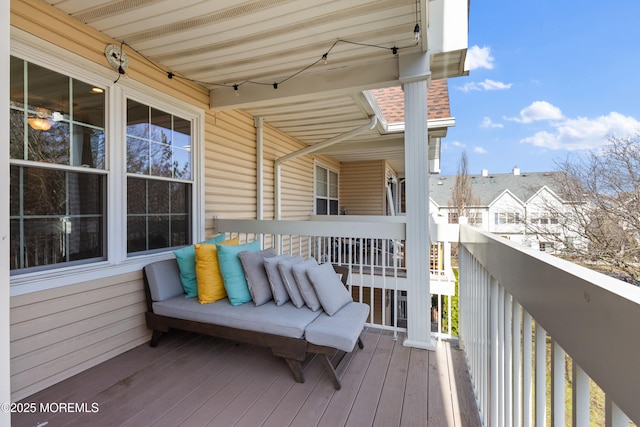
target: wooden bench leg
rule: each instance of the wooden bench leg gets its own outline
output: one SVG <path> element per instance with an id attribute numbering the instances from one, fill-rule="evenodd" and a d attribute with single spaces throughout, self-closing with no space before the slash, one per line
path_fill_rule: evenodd
<path id="1" fill-rule="evenodd" d="M 340 390 L 341 388 L 341 383 L 338 377 L 334 367 L 328 355 L 326 354 L 322 354 L 322 360 L 324 363 L 327 372 L 331 378 L 332 381 L 334 386 L 335 390 Z"/>
<path id="2" fill-rule="evenodd" d="M 287 364 L 293 375 L 296 382 L 300 383 L 304 383 L 304 375 L 302 369 L 302 365 L 300 361 L 292 359 L 286 358 L 284 358 Z"/>
<path id="3" fill-rule="evenodd" d="M 150 347 L 156 347 L 163 333 L 162 331 L 154 330 L 153 333 L 150 343 L 149 342 Z"/>

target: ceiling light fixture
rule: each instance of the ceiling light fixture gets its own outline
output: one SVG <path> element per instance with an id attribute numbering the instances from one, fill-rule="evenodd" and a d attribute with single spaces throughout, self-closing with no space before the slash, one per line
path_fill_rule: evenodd
<path id="1" fill-rule="evenodd" d="M 53 126 L 56 121 L 60 121 L 62 117 L 61 113 L 55 112 L 53 114 L 53 118 L 50 111 L 44 108 L 40 107 L 35 107 L 36 115 L 31 117 L 27 117 L 27 121 L 30 127 L 35 130 L 47 131 Z"/>
<path id="2" fill-rule="evenodd" d="M 34 129 L 34 130 L 47 131 L 54 125 L 53 121 L 49 119 L 45 118 L 33 117 L 29 117 L 27 120 L 30 127 Z"/>

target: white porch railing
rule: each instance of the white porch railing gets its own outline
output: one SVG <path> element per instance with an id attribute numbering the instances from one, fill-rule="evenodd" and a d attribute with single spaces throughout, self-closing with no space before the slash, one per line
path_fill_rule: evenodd
<path id="1" fill-rule="evenodd" d="M 544 253 L 533 251 L 499 237 L 465 226 L 460 227 L 460 321 L 459 328 L 460 342 L 465 351 L 482 420 L 485 426 L 544 426 L 549 415 L 553 426 L 564 426 L 566 417 L 572 419 L 572 426 L 590 426 L 590 377 L 606 394 L 606 426 L 629 426 L 628 416 L 638 424 L 640 417 L 640 339 L 637 331 L 640 320 L 640 288 L 622 282 Z M 573 360 L 571 410 L 567 414 L 565 380 L 565 353 Z M 551 388 L 549 409 L 547 405 L 547 336 L 551 341 Z"/>
<path id="2" fill-rule="evenodd" d="M 320 217 L 315 217 L 310 221 L 230 220 L 214 219 L 214 227 L 217 232 L 226 232 L 233 236 L 239 235 L 241 241 L 260 240 L 263 247 L 273 246 L 281 253 L 289 253 L 305 257 L 313 257 L 319 262 L 329 262 L 350 267 L 351 273 L 348 283 L 351 292 L 355 300 L 366 303 L 372 308 L 368 324 L 374 327 L 391 330 L 395 332 L 407 332 L 406 303 L 408 290 L 404 260 L 403 246 L 406 236 L 406 225 L 403 217 L 367 217 L 341 216 L 342 221 Z M 432 292 L 446 294 L 450 292 L 451 287 L 444 283 L 445 274 L 433 271 L 432 275 L 441 280 L 432 283 Z M 429 301 L 425 301 L 424 311 L 430 310 Z"/>

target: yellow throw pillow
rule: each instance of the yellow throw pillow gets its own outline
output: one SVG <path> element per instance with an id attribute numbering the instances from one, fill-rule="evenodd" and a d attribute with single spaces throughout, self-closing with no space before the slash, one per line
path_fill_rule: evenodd
<path id="1" fill-rule="evenodd" d="M 217 253 L 217 249 L 215 244 L 208 244 L 203 243 L 194 245 L 195 252 L 197 285 L 198 289 L 198 299 L 201 304 L 211 303 L 224 298 L 227 296 L 219 267 Z M 222 245 L 239 245 L 238 237 L 237 238 L 218 243 Z"/>

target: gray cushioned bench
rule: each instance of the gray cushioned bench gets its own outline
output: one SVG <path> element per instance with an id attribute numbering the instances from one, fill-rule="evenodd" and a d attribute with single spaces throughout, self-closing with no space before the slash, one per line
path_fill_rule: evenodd
<path id="1" fill-rule="evenodd" d="M 340 389 L 340 382 L 331 359 L 338 350 L 347 353 L 353 351 L 356 344 L 362 348 L 360 336 L 369 313 L 369 305 L 351 301 L 331 317 L 321 310 L 315 312 L 307 307 L 297 308 L 289 302 L 277 307 L 273 301 L 256 307 L 252 302 L 233 307 L 226 298 L 209 304 L 200 304 L 196 298 L 185 298 L 180 280 L 178 264 L 174 258 L 152 263 L 144 267 L 145 288 L 147 297 L 146 324 L 153 332 L 150 345 L 155 348 L 161 336 L 171 328 L 221 337 L 226 339 L 269 347 L 274 355 L 283 358 L 287 363 L 297 382 L 304 382 L 302 363 L 311 352 L 320 355 L 336 389 Z M 343 284 L 347 281 L 348 267 L 335 267 L 337 272 L 342 273 Z"/>

